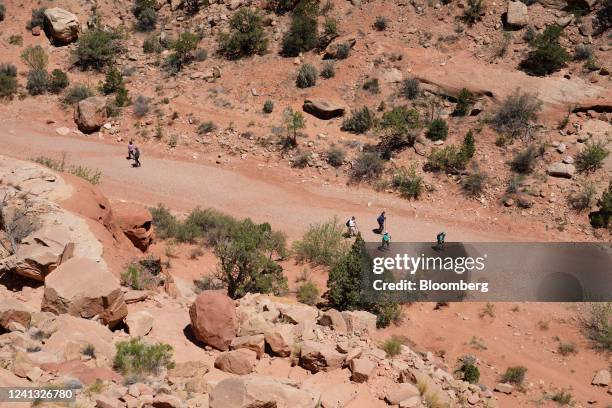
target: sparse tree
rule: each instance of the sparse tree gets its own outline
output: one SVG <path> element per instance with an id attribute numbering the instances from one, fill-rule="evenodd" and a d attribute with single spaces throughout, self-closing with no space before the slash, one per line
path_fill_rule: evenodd
<path id="1" fill-rule="evenodd" d="M 299 131 L 305 127 L 305 123 L 303 115 L 300 111 L 295 111 L 291 108 L 287 108 L 284 112 L 284 121 L 288 131 L 289 135 L 288 139 L 290 145 L 294 147 L 297 146 L 297 136 Z"/>

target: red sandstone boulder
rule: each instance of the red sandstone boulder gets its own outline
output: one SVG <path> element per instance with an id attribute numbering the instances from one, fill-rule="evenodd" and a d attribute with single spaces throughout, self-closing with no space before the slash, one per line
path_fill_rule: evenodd
<path id="1" fill-rule="evenodd" d="M 228 349 L 232 341 L 236 336 L 238 327 L 234 301 L 221 291 L 203 291 L 196 299 L 189 310 L 192 329 L 196 339 L 205 344 L 224 351 Z"/>
<path id="2" fill-rule="evenodd" d="M 123 232 L 134 245 L 136 247 L 144 252 L 148 249 L 149 245 L 153 242 L 154 230 L 152 223 L 152 216 L 148 209 L 140 205 L 133 203 L 118 203 L 113 203 L 112 210 Z"/>

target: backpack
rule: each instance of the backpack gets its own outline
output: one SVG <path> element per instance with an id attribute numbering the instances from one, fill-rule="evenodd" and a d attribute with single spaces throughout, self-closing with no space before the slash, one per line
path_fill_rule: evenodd
<path id="1" fill-rule="evenodd" d="M 346 222 L 346 226 L 349 227 L 350 227 L 351 218 L 350 220 L 349 218 Z"/>

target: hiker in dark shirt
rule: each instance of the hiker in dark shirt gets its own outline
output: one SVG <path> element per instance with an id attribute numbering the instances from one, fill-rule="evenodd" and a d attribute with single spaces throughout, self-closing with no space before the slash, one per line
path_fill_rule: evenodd
<path id="1" fill-rule="evenodd" d="M 140 151 L 138 147 L 136 147 L 135 146 L 133 155 L 134 161 L 134 167 L 140 167 L 141 165 L 140 161 L 139 160 L 140 155 Z"/>
<path id="2" fill-rule="evenodd" d="M 377 219 L 378 225 L 378 233 L 381 234 L 382 234 L 385 228 L 386 220 L 385 210 L 379 216 Z"/>

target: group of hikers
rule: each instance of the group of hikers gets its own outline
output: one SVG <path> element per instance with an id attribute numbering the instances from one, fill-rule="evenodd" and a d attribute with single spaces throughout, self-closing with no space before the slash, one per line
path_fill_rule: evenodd
<path id="1" fill-rule="evenodd" d="M 128 156 L 125 158 L 128 160 L 134 160 L 133 167 L 140 167 L 141 165 L 140 160 L 139 162 L 140 155 L 140 151 L 138 147 L 134 144 L 132 140 L 130 140 L 128 144 Z"/>

